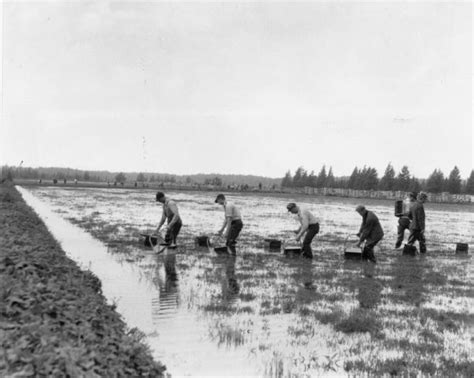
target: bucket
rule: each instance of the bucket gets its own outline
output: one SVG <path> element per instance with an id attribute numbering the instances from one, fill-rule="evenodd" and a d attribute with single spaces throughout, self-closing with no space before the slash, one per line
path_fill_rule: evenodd
<path id="1" fill-rule="evenodd" d="M 361 260 L 362 258 L 362 252 L 361 248 L 352 245 L 348 245 L 348 242 L 349 238 L 353 235 L 348 235 L 345 240 L 344 243 L 344 249 L 343 247 L 344 253 L 344 257 L 345 259 L 356 260 Z"/>
<path id="2" fill-rule="evenodd" d="M 144 246 L 148 247 L 152 247 L 157 245 L 158 243 L 158 239 L 156 236 L 152 236 L 148 234 L 140 234 L 143 238 L 144 236 Z"/>
<path id="3" fill-rule="evenodd" d="M 228 249 L 227 246 L 222 246 L 224 247 L 215 247 L 214 250 L 215 252 L 220 254 L 224 253 L 228 253 Z"/>
<path id="4" fill-rule="evenodd" d="M 302 248 L 297 246 L 288 246 L 284 248 L 284 254 L 288 256 L 297 255 L 301 254 L 302 250 Z"/>
<path id="5" fill-rule="evenodd" d="M 270 251 L 274 251 L 281 252 L 282 242 L 281 240 L 273 239 L 264 239 L 264 248 L 269 249 Z"/>
<path id="6" fill-rule="evenodd" d="M 354 247 L 349 247 L 344 249 L 344 257 L 345 259 L 354 260 L 361 260 L 362 258 L 362 252 L 360 248 Z"/>
<path id="7" fill-rule="evenodd" d="M 396 200 L 395 203 L 395 207 L 394 212 L 396 217 L 399 217 L 404 215 L 404 207 L 403 200 Z"/>
<path id="8" fill-rule="evenodd" d="M 467 243 L 457 243 L 456 246 L 456 254 L 468 254 L 468 250 L 469 246 Z"/>
<path id="9" fill-rule="evenodd" d="M 406 244 L 404 246 L 403 253 L 401 254 L 405 255 L 409 255 L 414 256 L 417 254 L 417 248 L 415 246 Z"/>
<path id="10" fill-rule="evenodd" d="M 211 246 L 211 242 L 209 237 L 204 235 L 203 236 L 199 236 L 195 238 L 195 244 L 200 247 L 209 247 Z"/>

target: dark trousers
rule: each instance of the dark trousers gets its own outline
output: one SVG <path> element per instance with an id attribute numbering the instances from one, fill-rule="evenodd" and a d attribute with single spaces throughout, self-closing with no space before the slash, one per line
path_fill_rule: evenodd
<path id="1" fill-rule="evenodd" d="M 405 230 L 409 229 L 410 223 L 410 221 L 408 217 L 400 217 L 398 223 L 398 230 L 397 235 L 398 233 L 396 244 L 397 248 L 401 246 L 402 243 L 404 238 Z"/>
<path id="2" fill-rule="evenodd" d="M 378 243 L 381 239 L 376 239 L 378 240 L 367 240 L 363 250 L 362 253 L 362 259 L 365 260 L 369 260 L 375 263 L 376 263 L 376 259 L 374 253 L 374 248 Z"/>
<path id="3" fill-rule="evenodd" d="M 310 224 L 307 229 L 305 237 L 303 241 L 302 254 L 304 257 L 311 258 L 313 257 L 312 249 L 311 248 L 311 244 L 313 239 L 319 232 L 319 223 L 315 223 L 317 224 Z"/>
<path id="4" fill-rule="evenodd" d="M 424 232 L 420 230 L 411 230 L 410 233 L 408 240 L 408 245 L 412 245 L 418 240 L 419 245 L 420 253 L 426 253 L 426 241 L 424 236 Z"/>
<path id="5" fill-rule="evenodd" d="M 182 224 L 181 220 L 176 221 L 170 228 L 169 226 L 165 236 L 165 243 L 169 243 L 176 244 L 176 240 L 182 226 Z"/>
<path id="6" fill-rule="evenodd" d="M 230 228 L 227 235 L 226 246 L 230 248 L 232 253 L 235 253 L 235 244 L 236 246 L 237 239 L 243 227 L 243 222 L 240 220 L 235 220 L 231 222 Z"/>

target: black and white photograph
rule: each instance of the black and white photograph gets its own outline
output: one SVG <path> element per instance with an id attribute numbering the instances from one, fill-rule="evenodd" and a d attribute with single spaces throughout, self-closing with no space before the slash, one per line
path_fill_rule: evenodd
<path id="1" fill-rule="evenodd" d="M 474 262 L 473 2 L 441 0 L 211 1 L 114 0 L 0 0 L 0 377 L 10 377 L 474 377 Z"/>

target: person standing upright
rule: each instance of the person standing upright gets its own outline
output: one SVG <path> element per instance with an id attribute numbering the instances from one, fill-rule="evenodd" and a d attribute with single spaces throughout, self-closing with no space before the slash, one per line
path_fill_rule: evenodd
<path id="1" fill-rule="evenodd" d="M 384 233 L 378 218 L 372 211 L 368 211 L 363 205 L 356 206 L 356 210 L 362 218 L 362 222 L 359 233 L 356 235 L 359 237 L 359 241 L 356 246 L 360 247 L 365 240 L 365 245 L 362 252 L 362 260 L 369 260 L 376 264 L 376 259 L 374 253 L 374 248 L 379 241 L 384 237 Z"/>
<path id="2" fill-rule="evenodd" d="M 412 245 L 418 240 L 420 251 L 420 253 L 426 253 L 426 242 L 424 234 L 425 230 L 425 217 L 424 204 L 427 199 L 427 195 L 424 193 L 419 193 L 417 200 L 410 209 L 409 216 L 411 220 L 410 227 L 410 234 L 408 240 L 408 245 Z"/>
<path id="3" fill-rule="evenodd" d="M 216 196 L 215 202 L 224 207 L 225 218 L 224 222 L 221 228 L 218 232 L 218 235 L 224 235 L 226 238 L 226 245 L 231 254 L 236 255 L 236 247 L 237 239 L 243 227 L 242 217 L 239 209 L 232 203 L 229 202 L 228 203 L 223 193 Z"/>
<path id="4" fill-rule="evenodd" d="M 407 197 L 403 204 L 403 215 L 400 216 L 398 222 L 397 236 L 397 240 L 394 248 L 399 248 L 402 243 L 404 238 L 405 230 L 409 230 L 410 224 L 411 222 L 409 216 L 411 206 L 415 203 L 416 199 L 416 193 L 410 192 Z"/>
<path id="5" fill-rule="evenodd" d="M 320 227 L 318 220 L 307 208 L 301 207 L 294 203 L 290 203 L 286 206 L 288 211 L 293 214 L 297 214 L 299 220 L 301 224 L 300 228 L 296 232 L 296 241 L 299 242 L 304 234 L 305 236 L 303 242 L 302 252 L 302 256 L 307 258 L 312 259 L 313 257 L 311 246 L 312 241 L 319 232 Z"/>
<path id="6" fill-rule="evenodd" d="M 162 218 L 156 230 L 157 234 L 167 219 L 168 222 L 165 236 L 165 243 L 170 244 L 171 249 L 172 248 L 176 247 L 176 240 L 182 226 L 182 221 L 176 203 L 172 199 L 167 198 L 163 192 L 156 192 L 156 201 L 161 203 L 163 206 Z"/>

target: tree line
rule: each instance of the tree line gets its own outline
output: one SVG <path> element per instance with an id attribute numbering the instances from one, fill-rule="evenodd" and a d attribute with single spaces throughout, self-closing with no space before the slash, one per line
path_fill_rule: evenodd
<path id="1" fill-rule="evenodd" d="M 352 173 L 349 177 L 335 177 L 331 166 L 327 171 L 325 164 L 321 169 L 317 175 L 313 170 L 309 172 L 302 167 L 298 167 L 293 176 L 291 171 L 287 171 L 282 180 L 282 187 L 292 187 L 339 188 L 362 190 L 403 191 L 411 191 L 415 192 L 424 191 L 435 193 L 448 192 L 452 194 L 456 194 L 465 193 L 474 195 L 474 170 L 472 170 L 467 180 L 462 180 L 460 172 L 456 165 L 446 177 L 440 169 L 435 169 L 427 179 L 419 179 L 410 173 L 408 166 L 403 166 L 398 174 L 390 162 L 384 172 L 383 176 L 379 178 L 376 168 L 365 166 L 361 168 L 355 167 Z"/>
<path id="2" fill-rule="evenodd" d="M 195 184 L 206 185 L 211 185 L 219 187 L 235 186 L 269 188 L 279 187 L 281 182 L 281 178 L 272 178 L 250 175 L 223 174 L 209 173 L 202 173 L 187 175 L 180 175 L 164 173 L 124 172 L 96 171 L 91 171 L 59 167 L 40 167 L 36 168 L 28 167 L 16 167 L 3 165 L 1 168 L 0 176 L 3 178 L 10 178 L 42 180 L 73 181 L 123 183 L 149 183 L 182 184 L 191 185 Z"/>

